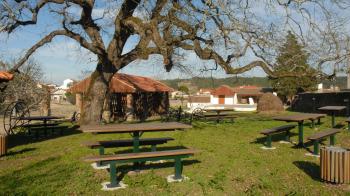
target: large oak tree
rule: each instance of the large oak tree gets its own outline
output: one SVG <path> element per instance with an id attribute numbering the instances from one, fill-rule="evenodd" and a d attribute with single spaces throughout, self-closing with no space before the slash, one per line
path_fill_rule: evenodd
<path id="1" fill-rule="evenodd" d="M 103 102 L 108 94 L 107 88 L 113 74 L 137 59 L 147 59 L 152 55 L 162 55 L 165 69 L 169 72 L 177 61 L 176 55 L 184 55 L 188 51 L 194 52 L 201 60 L 213 61 L 228 74 L 239 74 L 250 70 L 255 67 L 259 67 L 271 77 L 294 77 L 293 73 L 288 72 L 280 73 L 274 72 L 273 66 L 277 48 L 287 30 L 293 31 L 297 36 L 311 55 L 317 71 L 317 77 L 327 77 L 322 71 L 324 65 L 337 67 L 347 56 L 347 40 L 341 29 L 346 15 L 348 4 L 347 0 L 335 0 L 331 2 L 326 0 L 178 0 L 35 0 L 2 0 L 0 7 L 0 31 L 10 34 L 23 29 L 27 26 L 36 25 L 41 18 L 51 16 L 57 28 L 49 32 L 30 48 L 14 66 L 13 71 L 17 70 L 37 49 L 51 42 L 58 36 L 64 36 L 76 41 L 82 47 L 96 55 L 98 61 L 91 82 L 86 99 L 83 117 L 83 123 L 97 123 L 100 119 L 103 108 L 108 106 Z M 134 48 L 125 53 L 123 51 L 129 38 L 136 35 L 140 39 Z M 98 10 L 104 13 L 96 18 L 93 13 Z M 40 14 L 46 10 L 45 16 Z"/>

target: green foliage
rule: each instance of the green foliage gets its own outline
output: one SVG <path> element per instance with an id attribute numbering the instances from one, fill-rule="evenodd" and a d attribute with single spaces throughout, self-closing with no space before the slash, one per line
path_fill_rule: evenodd
<path id="1" fill-rule="evenodd" d="M 189 92 L 189 88 L 187 86 L 183 85 L 182 85 L 178 87 L 178 91 L 180 91 L 186 94 L 190 93 Z"/>
<path id="2" fill-rule="evenodd" d="M 297 77 L 282 77 L 275 79 L 271 78 L 272 86 L 282 98 L 286 98 L 287 100 L 291 100 L 297 93 L 302 92 L 315 90 L 318 81 L 315 75 L 315 71 L 308 63 L 308 59 L 309 55 L 304 51 L 302 46 L 298 43 L 296 36 L 289 32 L 286 38 L 286 41 L 279 50 L 279 55 L 277 58 L 276 63 L 274 68 L 277 73 L 281 74 L 293 72 L 297 75 L 307 74 L 305 76 Z"/>

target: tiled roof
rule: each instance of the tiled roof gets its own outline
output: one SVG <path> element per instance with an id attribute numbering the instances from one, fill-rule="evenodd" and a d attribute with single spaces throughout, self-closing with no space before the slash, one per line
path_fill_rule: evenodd
<path id="1" fill-rule="evenodd" d="M 0 81 L 8 81 L 13 79 L 13 74 L 3 71 L 0 71 Z"/>
<path id="2" fill-rule="evenodd" d="M 116 93 L 124 93 L 147 92 L 168 92 L 173 91 L 173 89 L 162 83 L 158 81 L 154 80 L 150 78 L 132 75 L 117 73 L 113 76 L 113 77 L 110 84 L 110 91 Z M 85 79 L 72 86 L 68 91 L 74 93 L 80 93 L 87 92 L 88 87 L 90 83 L 90 77 L 89 77 Z"/>
<path id="3" fill-rule="evenodd" d="M 233 96 L 235 93 L 234 89 L 233 89 L 230 87 L 226 85 L 223 85 L 217 88 L 212 91 L 212 95 L 218 96 L 221 95 L 229 96 Z"/>

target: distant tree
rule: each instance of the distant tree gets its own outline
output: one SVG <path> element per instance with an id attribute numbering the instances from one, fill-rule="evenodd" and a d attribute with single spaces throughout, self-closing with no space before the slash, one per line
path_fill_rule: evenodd
<path id="1" fill-rule="evenodd" d="M 182 92 L 181 97 L 180 95 L 181 106 L 183 106 L 184 96 L 184 94 L 187 94 L 188 95 L 190 90 L 189 89 L 187 86 L 183 85 L 182 85 L 178 87 L 178 91 Z"/>
<path id="2" fill-rule="evenodd" d="M 182 85 L 178 87 L 178 91 L 180 91 L 184 93 L 185 94 L 189 94 L 189 88 L 187 86 L 183 85 Z"/>
<path id="3" fill-rule="evenodd" d="M 42 80 L 43 74 L 40 65 L 32 59 L 30 59 L 20 68 L 18 73 L 16 72 L 13 80 L 7 83 L 6 82 L 6 87 L 3 92 L 0 93 L 0 102 L 9 101 L 16 101 L 20 100 L 25 102 L 29 107 L 38 105 L 43 99 L 47 97 L 47 92 L 44 87 L 39 85 L 40 81 Z M 13 63 L 7 62 L 3 62 L 3 68 L 10 69 Z"/>
<path id="4" fill-rule="evenodd" d="M 298 93 L 302 92 L 315 90 L 318 80 L 315 76 L 316 70 L 311 67 L 308 63 L 309 54 L 304 50 L 302 45 L 298 43 L 296 36 L 289 31 L 286 37 L 286 42 L 280 47 L 279 51 L 279 55 L 277 56 L 276 63 L 274 68 L 276 72 L 284 73 L 287 72 L 292 72 L 296 75 L 300 75 L 303 77 L 284 77 L 270 78 L 272 86 L 283 100 L 289 102 L 293 100 L 294 96 Z"/>

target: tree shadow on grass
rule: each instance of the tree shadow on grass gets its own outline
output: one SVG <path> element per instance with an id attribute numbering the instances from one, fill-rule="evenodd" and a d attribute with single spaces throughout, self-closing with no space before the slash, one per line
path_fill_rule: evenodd
<path id="1" fill-rule="evenodd" d="M 314 180 L 317 181 L 321 181 L 320 176 L 320 166 L 317 164 L 313 162 L 301 161 L 295 161 L 292 163 L 308 175 Z"/>
<path id="2" fill-rule="evenodd" d="M 1 181 L 0 186 L 1 194 L 8 195 L 12 195 L 17 194 L 22 195 L 27 195 L 33 188 L 37 189 L 38 185 L 42 184 L 43 190 L 47 190 L 47 186 L 48 187 L 64 186 L 64 181 L 59 181 L 61 180 L 57 177 L 63 174 L 66 179 L 68 179 L 72 172 L 72 167 L 58 167 L 59 164 L 57 163 L 61 157 L 50 157 L 43 160 L 37 162 L 33 164 L 11 172 L 4 175 L 0 176 Z M 45 184 L 41 183 L 45 182 Z"/>
<path id="3" fill-rule="evenodd" d="M 8 156 L 13 156 L 18 154 L 22 154 L 28 152 L 36 150 L 36 148 L 26 148 L 22 149 L 18 151 L 10 151 L 5 155 Z"/>
<path id="4" fill-rule="evenodd" d="M 53 132 L 49 129 L 48 133 L 45 137 L 42 133 L 36 138 L 33 131 L 32 135 L 29 135 L 25 133 L 21 133 L 13 135 L 10 135 L 9 134 L 7 142 L 8 141 L 7 147 L 9 148 L 13 148 L 13 147 L 27 144 L 32 143 L 40 142 L 48 140 L 57 138 L 81 133 L 82 132 L 78 130 L 79 126 L 77 125 L 76 125 L 62 129 L 62 134 L 58 133 L 61 131 L 59 130 L 57 130 Z"/>

